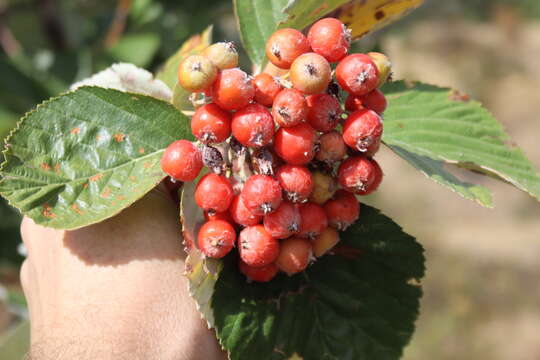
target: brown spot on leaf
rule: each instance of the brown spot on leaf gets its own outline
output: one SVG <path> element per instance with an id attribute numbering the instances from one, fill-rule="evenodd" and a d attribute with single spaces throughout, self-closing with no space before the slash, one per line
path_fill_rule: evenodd
<path id="1" fill-rule="evenodd" d="M 328 4 L 325 2 L 320 6 L 312 11 L 309 15 L 310 17 L 314 17 L 318 15 L 321 12 L 327 8 L 328 8 Z"/>
<path id="2" fill-rule="evenodd" d="M 83 186 L 84 189 L 88 188 L 88 183 L 84 183 Z"/>
<path id="3" fill-rule="evenodd" d="M 468 102 L 471 100 L 469 95 L 465 93 L 461 92 L 457 90 L 451 90 L 449 94 L 449 99 L 453 101 L 464 102 Z"/>
<path id="4" fill-rule="evenodd" d="M 116 140 L 114 141 L 120 142 L 124 141 L 124 140 L 126 136 L 127 135 L 120 133 L 116 133 L 118 134 L 114 134 L 113 137 Z"/>
<path id="5" fill-rule="evenodd" d="M 127 178 L 133 182 L 136 182 L 137 180 L 135 176 L 130 176 Z"/>
<path id="6" fill-rule="evenodd" d="M 52 209 L 46 202 L 43 206 L 43 208 L 42 215 L 47 218 L 51 218 L 50 219 L 57 217 L 56 216 L 52 211 Z"/>
<path id="7" fill-rule="evenodd" d="M 122 201 L 125 200 L 125 196 L 124 196 L 120 194 L 119 193 L 116 197 L 116 198 L 118 201 Z"/>
<path id="8" fill-rule="evenodd" d="M 379 21 L 383 19 L 386 15 L 384 11 L 383 10 L 379 10 L 375 12 L 374 16 L 377 21 Z"/>
<path id="9" fill-rule="evenodd" d="M 145 162 L 143 165 L 144 168 L 147 169 L 151 168 L 153 165 L 151 162 Z"/>
<path id="10" fill-rule="evenodd" d="M 107 187 L 106 187 L 101 194 L 101 197 L 106 198 L 108 198 L 111 194 L 111 189 Z"/>
<path id="11" fill-rule="evenodd" d="M 405 127 L 403 123 L 398 123 L 397 126 L 401 129 L 403 129 Z"/>
<path id="12" fill-rule="evenodd" d="M 48 171 L 50 170 L 50 166 L 46 163 L 41 163 L 40 165 L 41 169 L 45 170 L 43 171 Z"/>
<path id="13" fill-rule="evenodd" d="M 77 205 L 78 204 L 73 204 L 71 207 L 73 211 L 75 211 L 77 214 L 82 215 L 83 213 L 79 208 Z"/>
<path id="14" fill-rule="evenodd" d="M 142 147 L 141 148 L 140 147 L 138 151 L 140 154 L 144 154 L 145 153 L 145 149 Z"/>
<path id="15" fill-rule="evenodd" d="M 60 172 L 61 165 L 60 164 L 56 164 L 54 167 L 54 171 L 57 173 L 61 173 Z"/>
<path id="16" fill-rule="evenodd" d="M 75 135 L 80 133 L 80 128 L 78 127 L 73 128 L 70 132 L 71 134 Z"/>
<path id="17" fill-rule="evenodd" d="M 104 176 L 103 173 L 99 173 L 95 175 L 90 177 L 88 181 L 95 182 L 99 180 Z"/>

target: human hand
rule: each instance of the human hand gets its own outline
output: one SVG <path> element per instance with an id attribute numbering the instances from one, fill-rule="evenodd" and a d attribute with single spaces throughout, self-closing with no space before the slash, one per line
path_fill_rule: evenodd
<path id="1" fill-rule="evenodd" d="M 21 228 L 23 240 L 28 250 L 28 256 L 21 269 L 21 280 L 28 303 L 31 323 L 31 345 L 30 358 L 39 360 L 54 359 L 164 359 L 226 359 L 225 355 L 219 348 L 213 332 L 208 330 L 187 291 L 187 279 L 183 276 L 185 255 L 182 249 L 177 209 L 161 186 L 120 214 L 103 222 L 73 231 L 54 230 L 37 225 L 29 218 L 24 218 Z"/>

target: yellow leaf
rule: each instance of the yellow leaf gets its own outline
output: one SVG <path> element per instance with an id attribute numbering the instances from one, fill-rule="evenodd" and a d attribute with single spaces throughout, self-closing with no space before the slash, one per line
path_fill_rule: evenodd
<path id="1" fill-rule="evenodd" d="M 332 15 L 338 18 L 348 26 L 352 31 L 353 40 L 359 38 L 370 32 L 381 28 L 401 18 L 424 3 L 424 0 L 355 0 L 341 7 Z"/>

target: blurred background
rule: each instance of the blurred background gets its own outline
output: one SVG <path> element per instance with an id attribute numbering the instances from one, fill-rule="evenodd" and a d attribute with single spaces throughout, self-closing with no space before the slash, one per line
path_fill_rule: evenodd
<path id="1" fill-rule="evenodd" d="M 393 218 L 425 246 L 428 270 L 424 283 L 424 296 L 416 333 L 404 356 L 408 360 L 493 359 L 540 360 L 540 204 L 525 194 L 503 183 L 465 172 L 457 173 L 465 180 L 482 184 L 493 190 L 496 209 L 485 209 L 435 184 L 385 148 L 378 156 L 387 176 L 377 194 L 366 200 Z M 120 61 L 130 62 L 153 71 L 192 34 L 202 31 L 208 24 L 215 24 L 215 40 L 238 40 L 230 0 L 188 0 L 179 1 L 137 0 L 0 0 L 0 138 L 4 138 L 20 116 L 40 102 L 63 91 L 72 83 Z M 458 88 L 484 103 L 504 125 L 514 140 L 539 170 L 540 98 L 540 2 L 536 0 L 427 0 L 424 6 L 400 22 L 362 40 L 356 46 L 363 51 L 377 46 L 394 60 L 396 79 L 406 78 Z M 23 258 L 18 253 L 20 216 L 0 199 L 0 359 L 19 359 L 26 349 L 28 328 L 24 321 L 27 315 L 18 279 L 18 269 Z"/>

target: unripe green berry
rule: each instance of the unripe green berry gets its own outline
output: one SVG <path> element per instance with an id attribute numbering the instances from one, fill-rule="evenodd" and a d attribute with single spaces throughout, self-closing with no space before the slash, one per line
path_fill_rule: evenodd
<path id="1" fill-rule="evenodd" d="M 180 85 L 185 89 L 192 92 L 199 92 L 205 90 L 210 87 L 216 78 L 217 74 L 217 67 L 206 57 L 198 55 L 192 55 L 187 58 L 179 65 L 178 72 L 178 80 Z"/>
<path id="2" fill-rule="evenodd" d="M 222 70 L 225 69 L 233 68 L 238 66 L 238 55 L 237 51 L 233 42 L 218 42 L 207 47 L 201 54 L 211 60 L 214 64 L 218 68 Z"/>
<path id="3" fill-rule="evenodd" d="M 371 52 L 367 54 L 372 60 L 375 64 L 378 69 L 379 73 L 379 82 L 378 87 L 382 86 L 386 81 L 390 78 L 392 69 L 392 64 L 388 57 L 381 53 L 375 52 Z"/>

